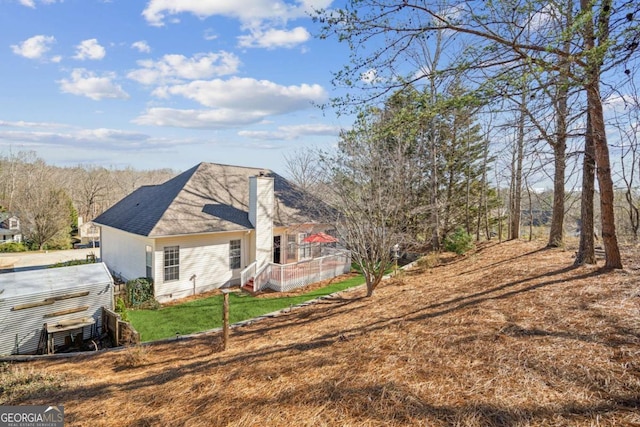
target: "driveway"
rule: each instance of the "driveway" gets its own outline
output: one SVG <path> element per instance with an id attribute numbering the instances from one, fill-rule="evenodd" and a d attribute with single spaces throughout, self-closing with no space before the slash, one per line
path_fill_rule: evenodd
<path id="1" fill-rule="evenodd" d="M 87 255 L 94 254 L 96 258 L 100 258 L 100 248 L 90 248 L 86 249 L 80 249 L 49 251 L 28 252 L 10 253 L 0 253 L 0 272 L 31 270 L 33 269 L 44 268 L 50 265 L 71 260 L 85 260 Z"/>

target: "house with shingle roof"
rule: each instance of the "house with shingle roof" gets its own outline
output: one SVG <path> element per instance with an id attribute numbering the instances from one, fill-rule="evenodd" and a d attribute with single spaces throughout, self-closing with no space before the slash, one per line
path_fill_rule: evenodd
<path id="1" fill-rule="evenodd" d="M 314 257 L 314 248 L 302 242 L 311 233 L 330 230 L 332 226 L 322 223 L 320 212 L 321 202 L 313 199 L 281 176 L 269 170 L 203 162 L 160 185 L 144 186 L 136 190 L 92 221 L 100 227 L 101 257 L 113 274 L 127 280 L 142 277 L 153 278 L 155 298 L 163 302 L 222 287 L 241 284 L 242 271 L 252 266 L 256 272 L 263 266 L 296 263 Z"/>
<path id="2" fill-rule="evenodd" d="M 17 216 L 11 214 L 6 212 L 0 212 L 0 243 L 11 242 L 18 242 L 22 241 L 22 235 L 20 229 L 20 222 Z"/>

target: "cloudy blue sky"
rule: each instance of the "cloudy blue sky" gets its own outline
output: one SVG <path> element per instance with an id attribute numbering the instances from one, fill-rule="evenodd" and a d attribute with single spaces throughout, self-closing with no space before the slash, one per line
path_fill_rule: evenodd
<path id="1" fill-rule="evenodd" d="M 329 7 L 330 0 L 0 0 L 0 26 L 3 35 L 0 50 L 0 156 L 19 151 L 34 151 L 47 162 L 61 166 L 85 164 L 119 167 L 185 169 L 202 161 L 265 167 L 285 173 L 284 154 L 306 147 L 326 147 L 335 144 L 340 128 L 350 126 L 351 120 L 315 107 L 336 95 L 331 84 L 331 73 L 347 62 L 346 46 L 313 37 L 319 31 L 308 15 L 312 7 Z"/>

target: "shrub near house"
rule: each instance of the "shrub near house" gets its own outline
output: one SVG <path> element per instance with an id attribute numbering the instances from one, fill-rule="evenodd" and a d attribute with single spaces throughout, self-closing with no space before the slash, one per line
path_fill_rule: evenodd
<path id="1" fill-rule="evenodd" d="M 0 252 L 7 253 L 18 252 L 22 252 L 27 251 L 27 247 L 24 243 L 20 242 L 7 242 L 3 243 L 0 243 Z"/>

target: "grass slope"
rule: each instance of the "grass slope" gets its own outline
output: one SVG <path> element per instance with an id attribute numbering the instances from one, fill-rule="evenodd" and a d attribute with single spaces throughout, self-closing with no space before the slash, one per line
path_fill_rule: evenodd
<path id="1" fill-rule="evenodd" d="M 407 273 L 401 280 L 385 282 L 371 298 L 361 298 L 363 290 L 343 292 L 340 296 L 232 330 L 230 348 L 222 353 L 219 334 L 201 335 L 195 338 L 106 353 L 74 360 L 52 360 L 0 366 L 0 404 L 65 404 L 66 426 L 575 426 L 623 426 L 640 424 L 640 324 L 639 320 L 640 260 L 637 252 L 624 251 L 625 271 L 601 271 L 596 267 L 572 268 L 572 251 L 542 248 L 542 244 L 510 242 L 486 245 L 473 254 L 447 260 L 435 268 Z"/>
<path id="2" fill-rule="evenodd" d="M 133 325 L 140 334 L 142 341 L 151 341 L 199 332 L 217 328 L 222 326 L 222 295 L 218 294 L 213 296 L 169 306 L 156 310 L 130 310 L 128 315 Z M 363 276 L 358 276 L 302 294 L 282 297 L 275 294 L 267 298 L 257 298 L 244 293 L 233 293 L 229 295 L 229 312 L 230 324 L 253 318 L 280 310 L 364 283 Z"/>

